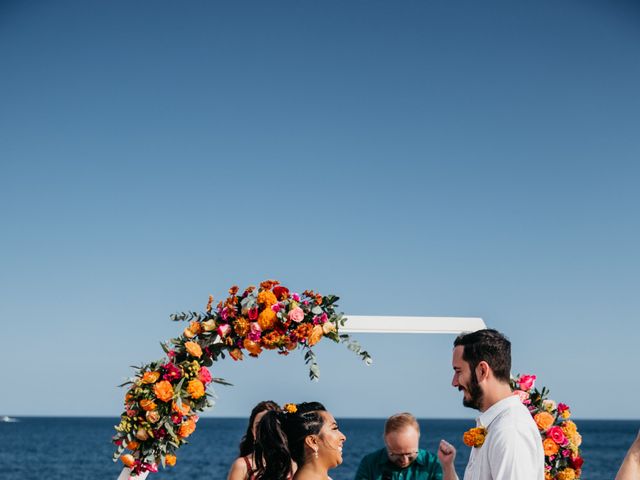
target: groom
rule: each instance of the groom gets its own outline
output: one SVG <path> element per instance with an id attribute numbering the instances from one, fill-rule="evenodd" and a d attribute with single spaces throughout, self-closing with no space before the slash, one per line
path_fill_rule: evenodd
<path id="1" fill-rule="evenodd" d="M 544 456 L 540 433 L 528 410 L 512 392 L 510 386 L 511 356 L 511 345 L 508 339 L 497 330 L 486 329 L 458 336 L 454 342 L 453 359 L 452 363 L 454 371 L 452 385 L 463 392 L 463 406 L 478 409 L 481 413 L 477 420 L 478 427 L 484 427 L 487 433 L 483 444 L 473 448 L 465 471 L 464 480 L 544 480 Z"/>

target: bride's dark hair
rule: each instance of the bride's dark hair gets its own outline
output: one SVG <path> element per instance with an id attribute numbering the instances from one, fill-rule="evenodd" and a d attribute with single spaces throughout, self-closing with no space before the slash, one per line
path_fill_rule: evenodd
<path id="1" fill-rule="evenodd" d="M 320 402 L 305 402 L 297 405 L 297 411 L 293 413 L 270 411 L 266 413 L 259 424 L 255 448 L 255 456 L 257 471 L 257 478 L 263 480 L 287 480 L 291 472 L 291 460 L 295 461 L 299 469 L 303 465 L 305 460 L 304 439 L 309 435 L 319 434 L 324 422 L 320 412 L 327 410 Z"/>
<path id="2" fill-rule="evenodd" d="M 239 456 L 242 457 L 253 454 L 256 440 L 253 434 L 253 425 L 257 415 L 264 411 L 277 411 L 281 409 L 278 404 L 272 401 L 262 401 L 253 408 L 251 412 L 248 425 L 247 430 L 240 443 L 239 448 Z"/>

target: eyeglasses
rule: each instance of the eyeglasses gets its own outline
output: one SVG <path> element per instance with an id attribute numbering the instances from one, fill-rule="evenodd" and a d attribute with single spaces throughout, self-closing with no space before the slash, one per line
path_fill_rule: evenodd
<path id="1" fill-rule="evenodd" d="M 387 451 L 389 458 L 393 460 L 397 459 L 401 459 L 405 457 L 409 460 L 415 460 L 420 452 L 416 451 L 403 453 L 397 453 L 393 452 L 388 449 L 387 450 Z"/>

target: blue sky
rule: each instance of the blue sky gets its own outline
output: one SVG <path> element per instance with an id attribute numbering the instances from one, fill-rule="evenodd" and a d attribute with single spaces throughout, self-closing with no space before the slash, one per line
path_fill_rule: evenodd
<path id="1" fill-rule="evenodd" d="M 182 330 L 167 318 L 174 311 L 204 308 L 209 292 L 220 299 L 232 283 L 244 286 L 274 277 L 297 291 L 309 288 L 341 296 L 340 309 L 351 314 L 479 316 L 513 340 L 514 372 L 532 373 L 580 418 L 640 418 L 637 403 L 639 253 L 640 60 L 637 56 L 639 8 L 634 2 L 544 1 L 529 4 L 495 1 L 167 2 L 4 1 L 0 5 L 0 203 L 1 207 L 0 348 L 0 415 L 118 415 L 124 392 L 115 388 L 136 364 L 161 357 L 159 343 Z M 376 361 L 369 369 L 339 345 L 319 345 L 322 380 L 310 384 L 300 354 L 287 358 L 267 354 L 258 361 L 219 363 L 212 370 L 236 385 L 218 390 L 218 404 L 210 415 L 245 416 L 256 402 L 270 397 L 280 402 L 319 399 L 338 416 L 383 416 L 406 409 L 422 417 L 473 417 L 450 384 L 452 336 L 358 336 Z"/>

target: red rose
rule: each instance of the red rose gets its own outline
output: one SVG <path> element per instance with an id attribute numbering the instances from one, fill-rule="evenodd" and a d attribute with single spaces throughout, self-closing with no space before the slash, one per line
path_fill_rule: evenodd
<path id="1" fill-rule="evenodd" d="M 273 292 L 278 300 L 282 300 L 288 298 L 289 294 L 289 289 L 283 286 L 278 285 L 273 288 Z"/>
<path id="2" fill-rule="evenodd" d="M 576 469 L 581 469 L 582 466 L 584 462 L 583 458 L 579 456 L 575 456 L 577 457 L 572 457 L 571 460 L 572 466 Z"/>

